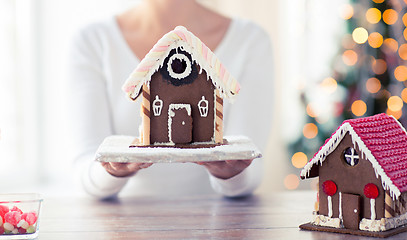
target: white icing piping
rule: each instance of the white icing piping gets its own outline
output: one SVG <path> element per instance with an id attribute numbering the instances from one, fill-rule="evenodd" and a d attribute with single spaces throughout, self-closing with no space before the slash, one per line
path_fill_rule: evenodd
<path id="1" fill-rule="evenodd" d="M 214 117 L 213 122 L 214 120 L 213 127 L 214 127 L 213 131 L 213 135 L 211 140 L 214 142 L 215 142 L 216 128 L 216 109 L 217 111 L 216 106 L 217 102 L 216 101 L 216 96 L 217 94 L 215 90 L 214 93 L 214 99 L 213 103 L 214 109 L 213 107 L 214 111 Z"/>
<path id="2" fill-rule="evenodd" d="M 194 49 L 187 43 L 180 39 L 173 42 L 171 44 L 165 51 L 165 52 L 154 61 L 152 66 L 145 75 L 141 77 L 139 71 L 138 73 L 137 68 L 132 72 L 130 76 L 126 81 L 125 85 L 130 85 L 134 84 L 135 88 L 130 95 L 133 100 L 137 98 L 139 94 L 141 87 L 146 82 L 149 88 L 149 83 L 153 74 L 158 71 L 158 69 L 162 67 L 166 57 L 161 56 L 168 56 L 170 51 L 179 47 L 184 51 L 186 51 L 191 54 L 193 62 L 200 66 L 200 74 L 204 69 L 207 74 L 207 80 L 211 79 L 213 84 L 219 91 L 222 98 L 227 96 L 233 103 L 233 96 L 222 81 L 217 77 L 216 68 L 211 67 L 209 63 L 199 53 L 195 53 Z M 219 60 L 212 56 L 212 60 L 214 60 L 220 64 Z M 159 46 L 160 42 L 157 43 Z M 228 77 L 231 78 L 231 76 Z"/>
<path id="3" fill-rule="evenodd" d="M 375 220 L 376 216 L 375 205 L 375 199 L 371 198 L 373 199 L 370 199 L 370 204 L 371 210 L 370 208 L 371 214 L 371 220 Z"/>
<path id="4" fill-rule="evenodd" d="M 169 105 L 168 114 L 168 136 L 169 142 L 172 146 L 174 143 L 172 140 L 172 119 L 175 115 L 175 114 L 174 110 L 178 110 L 182 108 L 186 109 L 188 116 L 191 116 L 191 108 L 190 104 L 171 104 Z"/>
<path id="5" fill-rule="evenodd" d="M 182 79 L 188 76 L 189 76 L 192 71 L 191 63 L 187 56 L 186 56 L 183 54 L 177 54 L 179 53 L 172 55 L 169 60 L 167 66 L 167 70 L 171 77 L 175 78 L 176 79 Z M 175 73 L 172 68 L 172 62 L 176 59 L 178 59 L 182 61 L 186 62 L 186 68 L 184 72 L 180 73 Z"/>
<path id="6" fill-rule="evenodd" d="M 332 207 L 332 197 L 330 196 L 327 197 L 328 203 L 328 217 L 329 217 L 331 218 L 333 214 Z"/>
<path id="7" fill-rule="evenodd" d="M 342 222 L 343 219 L 342 212 L 342 195 L 340 191 L 339 194 L 339 218 Z"/>
<path id="8" fill-rule="evenodd" d="M 349 123 L 345 122 L 346 123 L 342 124 L 329 140 L 318 152 L 306 165 L 301 172 L 300 175 L 305 178 L 308 177 L 311 169 L 314 164 L 319 164 L 321 165 L 328 155 L 334 151 L 347 132 L 351 135 L 352 142 L 355 148 L 358 146 L 361 153 L 361 157 L 365 156 L 365 157 L 372 165 L 375 171 L 376 177 L 380 176 L 382 180 L 382 185 L 385 190 L 389 190 L 391 196 L 394 200 L 398 198 L 401 193 L 400 191 L 386 174 L 371 152 L 357 134 Z"/>

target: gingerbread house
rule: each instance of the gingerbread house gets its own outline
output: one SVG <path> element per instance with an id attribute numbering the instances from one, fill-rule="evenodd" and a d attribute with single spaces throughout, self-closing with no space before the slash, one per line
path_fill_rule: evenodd
<path id="1" fill-rule="evenodd" d="M 154 46 L 140 63 L 123 85 L 123 89 L 128 95 L 131 100 L 136 101 L 141 95 L 141 110 L 142 124 L 140 128 L 140 139 L 141 145 L 167 145 L 199 143 L 208 144 L 221 144 L 223 140 L 223 98 L 233 99 L 240 89 L 238 82 L 234 79 L 215 55 L 200 39 L 183 27 L 179 26 L 172 31 L 163 36 Z"/>
<path id="2" fill-rule="evenodd" d="M 308 178 L 319 177 L 319 202 L 311 224 L 317 226 L 338 230 L 343 229 L 360 231 L 381 232 L 400 227 L 407 224 L 407 134 L 405 129 L 394 117 L 383 114 L 358 119 L 346 120 L 333 134 L 305 166 L 300 174 L 302 179 Z"/>

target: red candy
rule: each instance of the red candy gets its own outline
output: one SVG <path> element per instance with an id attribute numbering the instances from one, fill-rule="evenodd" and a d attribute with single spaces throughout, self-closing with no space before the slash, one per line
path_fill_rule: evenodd
<path id="1" fill-rule="evenodd" d="M 9 208 L 7 206 L 1 205 L 0 206 L 0 215 L 4 220 L 4 216 L 8 211 L 9 213 Z"/>
<path id="2" fill-rule="evenodd" d="M 13 225 L 14 226 L 16 226 L 21 219 L 21 213 L 17 211 L 11 211 L 7 213 L 6 212 L 4 219 L 4 221 L 9 223 Z"/>
<path id="3" fill-rule="evenodd" d="M 376 185 L 372 183 L 369 183 L 365 185 L 364 189 L 364 193 L 367 198 L 374 199 L 378 197 L 379 193 L 379 191 Z"/>
<path id="4" fill-rule="evenodd" d="M 0 226 L 0 235 L 4 234 L 5 230 L 4 230 L 3 226 Z"/>
<path id="5" fill-rule="evenodd" d="M 13 206 L 11 210 L 10 208 L 10 211 L 16 211 L 20 213 L 21 214 L 23 214 L 22 210 L 15 206 Z"/>
<path id="6" fill-rule="evenodd" d="M 34 212 L 30 212 L 28 213 L 24 213 L 21 215 L 21 219 L 24 219 L 29 225 L 33 225 L 37 220 L 37 214 Z"/>
<path id="7" fill-rule="evenodd" d="M 19 229 L 18 227 L 18 232 L 21 234 L 25 234 L 26 233 L 26 229 L 20 227 Z"/>
<path id="8" fill-rule="evenodd" d="M 328 194 L 326 195 L 331 196 L 335 194 L 337 190 L 337 186 L 336 185 L 333 181 L 329 180 L 325 181 L 322 185 L 322 188 L 325 194 Z"/>

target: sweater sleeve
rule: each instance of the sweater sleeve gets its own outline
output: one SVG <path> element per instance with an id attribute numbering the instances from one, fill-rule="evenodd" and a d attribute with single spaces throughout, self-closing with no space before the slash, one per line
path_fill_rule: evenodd
<path id="1" fill-rule="evenodd" d="M 69 91 L 71 96 L 68 108 L 70 118 L 74 164 L 75 173 L 77 182 L 82 183 L 82 188 L 88 193 L 98 198 L 106 198 L 114 196 L 118 193 L 127 182 L 127 178 L 115 178 L 106 172 L 100 163 L 94 161 L 94 155 L 98 147 L 106 136 L 112 135 L 113 131 L 112 126 L 111 109 L 108 98 L 107 85 L 103 70 L 103 36 L 98 36 L 97 28 L 87 27 L 78 33 L 73 39 L 70 54 L 68 61 L 68 71 L 69 75 L 68 82 Z"/>
<path id="2" fill-rule="evenodd" d="M 244 135 L 249 137 L 254 142 L 261 152 L 264 152 L 271 132 L 273 96 L 273 65 L 271 43 L 267 33 L 256 25 L 252 25 L 252 32 L 250 40 L 241 44 L 241 48 L 245 48 L 244 59 L 239 59 L 244 62 L 240 74 L 236 77 L 241 85 L 241 89 L 235 103 L 228 106 L 228 112 L 225 113 L 225 135 Z M 242 172 L 234 177 L 226 180 L 218 179 L 210 175 L 210 181 L 213 189 L 217 192 L 230 197 L 236 197 L 250 194 L 258 187 L 261 182 L 263 174 L 263 159 L 259 158 L 254 160 L 251 165 Z"/>

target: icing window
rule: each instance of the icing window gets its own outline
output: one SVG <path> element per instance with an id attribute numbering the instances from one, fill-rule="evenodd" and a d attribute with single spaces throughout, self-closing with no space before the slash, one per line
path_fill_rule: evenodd
<path id="1" fill-rule="evenodd" d="M 170 76 L 175 79 L 180 79 L 178 80 L 185 78 L 191 74 L 192 70 L 191 66 L 191 62 L 188 57 L 183 54 L 177 53 L 178 54 L 174 54 L 168 59 L 167 69 Z"/>
<path id="2" fill-rule="evenodd" d="M 155 100 L 153 102 L 153 110 L 154 116 L 160 116 L 161 114 L 162 109 L 163 105 L 163 101 L 161 99 L 160 100 L 158 95 L 156 95 Z"/>
<path id="3" fill-rule="evenodd" d="M 207 101 L 203 95 L 202 98 L 199 102 L 198 105 L 198 107 L 200 114 L 201 117 L 207 117 L 208 113 L 208 99 Z"/>
<path id="4" fill-rule="evenodd" d="M 359 156 L 357 152 L 354 148 L 348 147 L 350 148 L 345 149 L 344 154 L 344 159 L 347 164 L 351 166 L 354 166 L 358 164 L 359 160 Z"/>
<path id="5" fill-rule="evenodd" d="M 177 86 L 185 85 L 193 83 L 195 79 L 197 79 L 199 72 L 197 64 L 194 64 L 192 57 L 187 51 L 182 50 L 182 48 L 176 48 L 171 50 L 167 57 L 165 59 L 162 66 L 159 70 L 160 73 L 163 78 L 163 80 L 172 85 Z"/>

